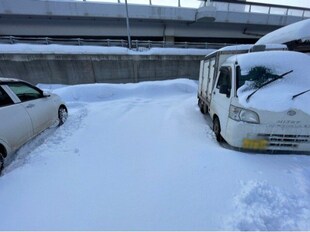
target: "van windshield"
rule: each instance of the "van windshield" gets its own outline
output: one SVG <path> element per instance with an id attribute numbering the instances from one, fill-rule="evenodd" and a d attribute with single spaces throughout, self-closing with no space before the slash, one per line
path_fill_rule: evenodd
<path id="1" fill-rule="evenodd" d="M 247 90 L 256 89 L 263 85 L 265 83 L 274 79 L 275 79 L 279 78 L 282 73 L 276 73 L 272 70 L 266 67 L 262 66 L 255 66 L 251 68 L 250 69 L 250 70 L 246 72 L 239 67 L 238 65 L 237 70 L 237 90 L 246 83 L 247 83 Z"/>

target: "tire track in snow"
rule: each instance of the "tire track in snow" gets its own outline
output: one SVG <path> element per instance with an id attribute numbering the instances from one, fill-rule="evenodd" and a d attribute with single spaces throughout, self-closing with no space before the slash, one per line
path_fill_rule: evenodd
<path id="1" fill-rule="evenodd" d="M 34 138 L 24 145 L 11 156 L 7 166 L 3 171 L 3 175 L 7 174 L 15 170 L 13 169 L 19 168 L 25 165 L 35 158 L 40 160 L 40 154 L 42 154 L 48 149 L 54 149 L 56 154 L 59 148 L 63 150 L 63 147 L 61 145 L 65 139 L 69 137 L 77 130 L 83 125 L 83 119 L 87 116 L 88 112 L 85 104 L 79 103 L 68 103 L 67 106 L 68 106 L 69 116 L 67 120 L 61 127 L 53 126 L 47 129 Z"/>

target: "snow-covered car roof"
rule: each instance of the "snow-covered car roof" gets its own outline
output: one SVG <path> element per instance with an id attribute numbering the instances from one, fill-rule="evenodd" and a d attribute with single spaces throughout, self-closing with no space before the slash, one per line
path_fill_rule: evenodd
<path id="1" fill-rule="evenodd" d="M 0 83 L 5 82 L 15 82 L 20 81 L 22 80 L 12 78 L 8 78 L 0 77 Z"/>
<path id="2" fill-rule="evenodd" d="M 310 25 L 310 19 L 306 19 L 306 20 L 291 24 L 274 31 L 267 34 L 261 38 L 256 42 L 256 45 L 261 45 L 269 43 L 285 43 L 296 40 L 309 40 L 310 38 L 310 29 L 309 31 Z"/>

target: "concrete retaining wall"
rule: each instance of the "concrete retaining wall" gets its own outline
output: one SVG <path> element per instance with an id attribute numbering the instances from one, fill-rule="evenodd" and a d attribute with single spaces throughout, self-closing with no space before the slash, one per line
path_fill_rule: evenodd
<path id="1" fill-rule="evenodd" d="M 0 54 L 0 76 L 5 77 L 19 78 L 30 82 L 34 84 L 40 83 L 55 84 L 69 84 L 96 83 L 123 83 L 156 80 L 172 79 L 184 77 L 185 78 L 198 79 L 200 61 L 204 56 L 168 55 L 94 55 L 40 54 Z"/>

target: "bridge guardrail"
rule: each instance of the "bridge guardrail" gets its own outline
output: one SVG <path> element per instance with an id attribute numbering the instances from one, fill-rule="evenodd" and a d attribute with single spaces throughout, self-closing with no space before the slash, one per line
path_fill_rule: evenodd
<path id="1" fill-rule="evenodd" d="M 232 12 L 256 13 L 258 13 L 270 15 L 270 14 L 274 15 L 295 16 L 305 18 L 310 18 L 310 9 L 303 8 L 299 7 L 295 7 L 279 5 L 264 4 L 258 3 L 248 3 L 250 2 L 242 3 L 234 3 L 228 0 L 224 1 L 223 0 L 221 1 L 216 1 L 212 3 L 216 8 L 218 10 Z"/>
<path id="2" fill-rule="evenodd" d="M 0 44 L 37 44 L 46 45 L 53 44 L 62 45 L 91 46 L 99 46 L 114 47 L 112 46 L 121 47 L 128 47 L 128 43 L 127 40 L 107 39 L 98 39 L 76 38 L 63 38 L 41 37 L 26 37 L 4 36 L 0 36 Z M 132 40 L 132 48 L 137 50 L 141 48 L 186 48 L 209 49 L 217 49 L 233 44 L 223 43 L 218 43 L 196 42 L 177 42 L 161 41 L 139 40 Z"/>

